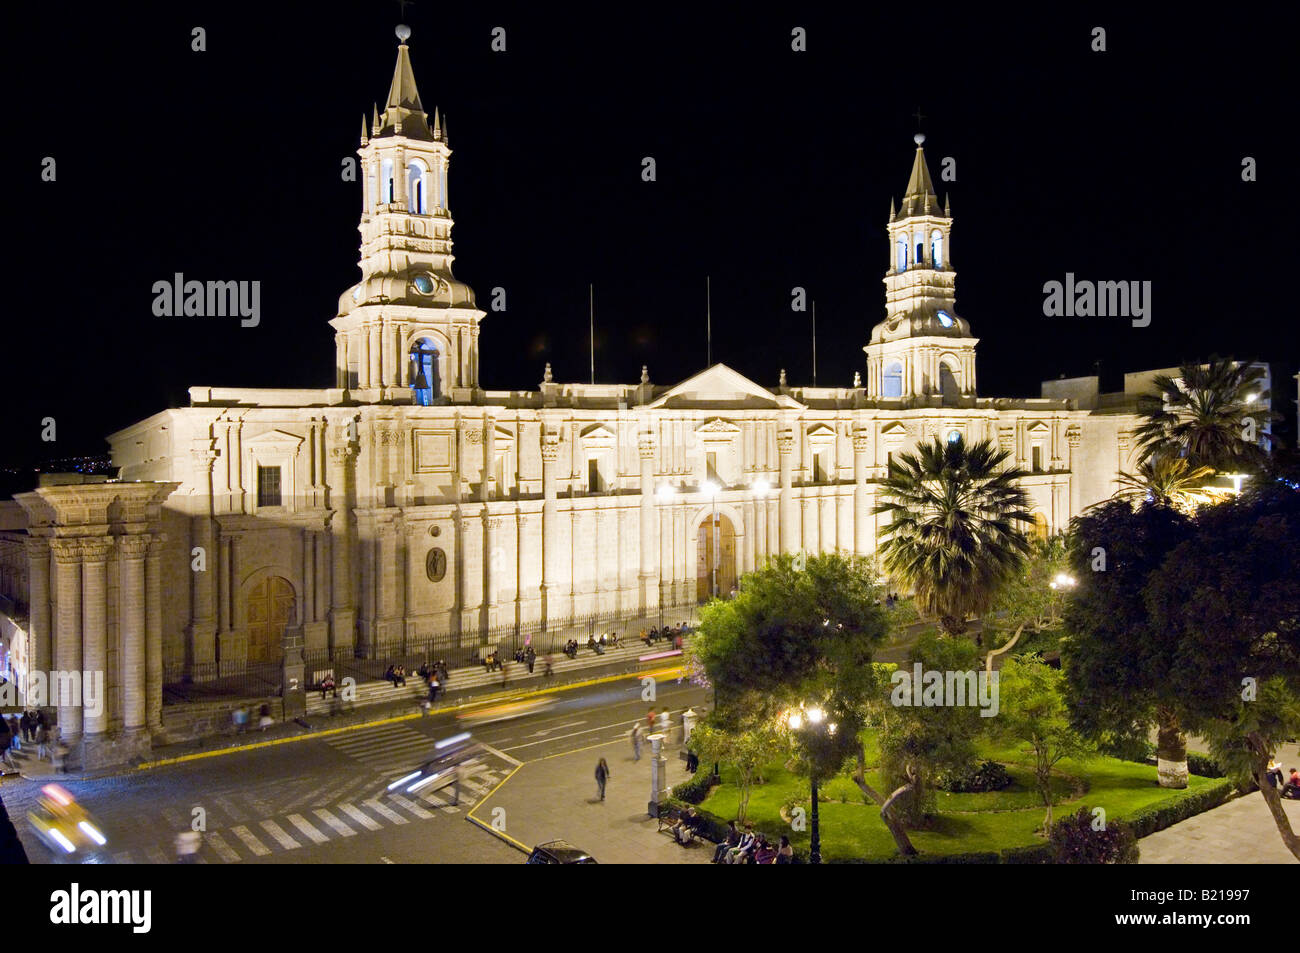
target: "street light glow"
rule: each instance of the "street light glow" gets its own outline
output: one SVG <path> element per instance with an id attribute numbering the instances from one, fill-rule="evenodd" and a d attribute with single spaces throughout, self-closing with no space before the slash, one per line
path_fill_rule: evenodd
<path id="1" fill-rule="evenodd" d="M 676 495 L 676 490 L 671 484 L 663 483 L 657 489 L 656 494 L 660 500 L 665 501 L 672 499 Z"/>
<path id="2" fill-rule="evenodd" d="M 721 488 L 719 484 L 713 481 L 707 481 L 702 485 L 702 490 L 707 496 L 714 497 L 720 492 Z"/>
<path id="3" fill-rule="evenodd" d="M 760 497 L 765 497 L 769 492 L 771 488 L 770 483 L 765 479 L 760 478 L 753 483 L 752 489 L 755 494 Z"/>
<path id="4" fill-rule="evenodd" d="M 824 714 L 820 708 L 815 707 L 807 710 L 807 716 L 811 724 L 818 724 L 823 720 Z"/>
<path id="5" fill-rule="evenodd" d="M 802 718 L 798 712 L 791 712 L 787 719 L 789 727 L 793 730 L 799 730 L 802 725 Z"/>

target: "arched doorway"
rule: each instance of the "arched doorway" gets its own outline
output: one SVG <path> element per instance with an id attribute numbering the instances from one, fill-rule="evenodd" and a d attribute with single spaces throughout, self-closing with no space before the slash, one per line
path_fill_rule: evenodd
<path id="1" fill-rule="evenodd" d="M 1033 514 L 1034 522 L 1034 532 L 1036 537 L 1040 540 L 1047 540 L 1049 535 L 1049 525 L 1046 515 L 1040 511 Z"/>
<path id="2" fill-rule="evenodd" d="M 287 580 L 278 576 L 268 576 L 250 590 L 246 603 L 246 619 L 248 635 L 248 662 L 253 663 L 266 663 L 282 661 L 282 638 L 284 630 L 294 612 L 296 600 L 293 588 Z"/>
<path id="3" fill-rule="evenodd" d="M 731 521 L 721 513 L 717 514 L 716 535 L 713 515 L 711 511 L 700 524 L 697 537 L 697 601 L 704 602 L 713 596 L 713 576 L 715 545 L 715 534 L 717 539 L 717 592 L 720 598 L 726 598 L 736 584 L 735 561 L 735 535 Z"/>

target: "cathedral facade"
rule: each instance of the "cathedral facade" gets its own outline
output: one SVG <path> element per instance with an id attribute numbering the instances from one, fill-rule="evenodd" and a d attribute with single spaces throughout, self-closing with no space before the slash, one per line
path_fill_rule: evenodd
<path id="1" fill-rule="evenodd" d="M 108 706 L 92 723 L 60 708 L 60 723 L 101 736 L 158 726 L 162 685 L 180 677 L 201 679 L 280 659 L 285 629 L 296 630 L 308 655 L 379 657 L 430 644 L 483 645 L 499 631 L 558 630 L 580 618 L 647 618 L 729 592 L 740 576 L 776 553 L 876 552 L 884 518 L 874 513 L 891 458 L 931 439 L 994 440 L 1023 470 L 1038 533 L 1058 532 L 1086 507 L 1113 494 L 1118 472 L 1133 469 L 1135 408 L 1096 399 L 1095 379 L 1047 384 L 1042 399 L 997 399 L 977 395 L 975 336 L 955 307 L 953 217 L 935 193 L 919 135 L 905 193 L 887 221 L 885 314 L 865 346 L 865 381 L 838 387 L 763 386 L 720 363 L 672 386 L 640 382 L 592 385 L 543 379 L 534 389 L 488 391 L 479 384 L 480 311 L 473 291 L 454 277 L 447 185 L 451 151 L 442 115 L 425 113 L 403 41 L 385 108 L 361 123 L 361 279 L 339 297 L 333 386 L 310 390 L 192 387 L 189 407 L 162 411 L 109 437 L 120 483 L 44 487 L 18 498 L 28 516 L 22 551 L 31 668 L 103 666 L 108 673 Z"/>
<path id="2" fill-rule="evenodd" d="M 441 115 L 424 113 L 405 42 L 400 45 L 386 109 L 362 124 L 361 280 L 338 299 L 334 387 L 315 390 L 191 387 L 191 406 L 162 412 L 109 437 L 122 480 L 179 484 L 164 505 L 167 538 L 164 655 L 202 664 L 274 659 L 284 618 L 302 623 L 306 648 L 383 655 L 443 633 L 466 645 L 504 627 L 554 627 L 575 618 L 647 616 L 729 591 L 738 577 L 775 553 L 875 552 L 882 525 L 873 511 L 891 456 L 932 438 L 997 441 L 1024 470 L 1039 532 L 1061 531 L 1078 511 L 1113 492 L 1115 475 L 1128 464 L 1130 416 L 1076 410 L 1068 399 L 999 400 L 977 396 L 975 346 L 969 323 L 956 313 L 951 214 L 936 196 L 919 135 L 905 195 L 890 220 L 885 316 L 867 343 L 864 387 L 764 387 L 719 363 L 677 384 L 573 384 L 552 381 L 549 367 L 536 390 L 489 391 L 479 386 L 480 311 L 473 291 L 454 277 L 447 185 L 451 151 Z M 190 552 L 203 551 L 208 571 L 194 573 Z"/>

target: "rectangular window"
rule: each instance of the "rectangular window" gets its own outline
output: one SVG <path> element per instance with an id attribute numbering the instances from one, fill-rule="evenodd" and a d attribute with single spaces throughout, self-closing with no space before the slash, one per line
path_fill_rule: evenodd
<path id="1" fill-rule="evenodd" d="M 599 461 L 594 458 L 588 460 L 588 491 L 592 493 L 599 493 L 604 491 L 604 487 L 599 466 Z"/>
<path id="2" fill-rule="evenodd" d="M 892 467 L 892 462 L 893 452 L 889 451 L 887 454 L 886 468 L 887 470 Z"/>
<path id="3" fill-rule="evenodd" d="M 813 479 L 814 483 L 824 483 L 828 482 L 826 456 L 826 452 L 814 452 Z"/>
<path id="4" fill-rule="evenodd" d="M 347 374 L 347 388 L 354 390 L 359 387 L 359 365 L 355 362 L 349 362 Z"/>
<path id="5" fill-rule="evenodd" d="M 257 474 L 258 482 L 258 507 L 278 507 L 282 505 L 281 498 L 281 468 L 277 466 L 269 467 L 259 465 Z"/>
<path id="6" fill-rule="evenodd" d="M 718 476 L 717 471 L 717 452 L 706 452 L 706 479 L 712 481 L 721 485 L 721 481 Z"/>
<path id="7" fill-rule="evenodd" d="M 1043 472 L 1043 449 L 1041 445 L 1035 444 L 1032 448 L 1032 468 L 1033 472 Z"/>

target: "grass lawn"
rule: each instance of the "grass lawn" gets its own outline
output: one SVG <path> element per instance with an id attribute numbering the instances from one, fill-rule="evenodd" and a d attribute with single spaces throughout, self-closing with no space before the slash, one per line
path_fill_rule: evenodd
<path id="1" fill-rule="evenodd" d="M 914 846 L 922 853 L 947 854 L 1002 850 L 1044 843 L 1038 832 L 1045 813 L 1034 784 L 1031 760 L 1018 747 L 983 746 L 982 757 L 1006 764 L 1014 782 L 1000 791 L 979 794 L 936 792 L 937 814 L 928 828 L 908 831 Z M 1058 765 L 1052 781 L 1059 798 L 1053 809 L 1056 818 L 1084 807 L 1103 807 L 1109 819 L 1122 819 L 1154 804 L 1178 799 L 1216 782 L 1193 775 L 1185 792 L 1160 789 L 1156 783 L 1156 767 L 1108 758 L 1099 758 L 1082 763 L 1065 760 Z M 880 818 L 877 806 L 862 794 L 847 771 L 821 786 L 819 808 L 823 858 L 828 861 L 850 859 L 887 859 L 897 855 L 895 842 Z M 746 818 L 771 839 L 786 833 L 797 850 L 808 851 L 809 831 L 793 831 L 781 815 L 782 807 L 795 802 L 807 811 L 811 801 L 807 781 L 776 765 L 764 771 L 764 783 L 752 789 Z M 733 772 L 723 765 L 722 780 L 700 807 L 724 819 L 735 818 L 740 797 Z M 878 771 L 868 769 L 867 782 L 882 793 L 883 780 Z M 873 738 L 866 738 L 868 764 L 879 756 Z"/>

